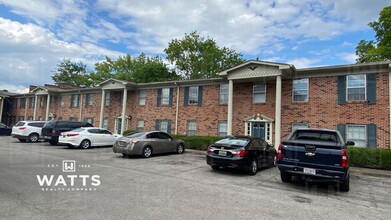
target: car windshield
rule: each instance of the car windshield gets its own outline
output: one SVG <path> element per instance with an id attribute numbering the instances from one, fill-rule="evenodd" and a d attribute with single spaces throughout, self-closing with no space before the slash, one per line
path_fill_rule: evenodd
<path id="1" fill-rule="evenodd" d="M 86 129 L 80 128 L 75 128 L 77 129 L 73 129 L 72 132 L 81 132 L 85 130 Z"/>
<path id="2" fill-rule="evenodd" d="M 226 139 L 222 139 L 214 143 L 218 144 L 233 145 L 242 146 L 246 146 L 247 142 L 248 144 L 248 139 L 240 138 L 224 138 Z"/>
<path id="3" fill-rule="evenodd" d="M 131 134 L 125 137 L 132 138 L 139 137 L 144 135 L 146 133 L 144 132 L 138 132 Z"/>

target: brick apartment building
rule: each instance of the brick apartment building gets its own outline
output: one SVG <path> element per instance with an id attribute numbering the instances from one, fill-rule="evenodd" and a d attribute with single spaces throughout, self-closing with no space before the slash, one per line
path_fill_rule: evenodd
<path id="1" fill-rule="evenodd" d="M 387 62 L 296 69 L 293 65 L 259 61 L 250 61 L 220 73 L 218 78 L 136 84 L 128 81 L 109 79 L 92 88 L 80 88 L 48 85 L 40 86 L 31 86 L 28 94 L 14 94 L 4 91 L 0 92 L 0 111 L 1 121 L 11 126 L 20 120 L 48 120 L 53 119 L 89 121 L 96 126 L 104 127 L 116 133 L 121 133 L 126 130 L 161 130 L 175 134 L 222 136 L 231 134 L 259 136 L 276 146 L 295 128 L 304 127 L 338 129 L 346 139 L 356 141 L 356 146 L 390 148 L 390 125 L 391 63 Z"/>

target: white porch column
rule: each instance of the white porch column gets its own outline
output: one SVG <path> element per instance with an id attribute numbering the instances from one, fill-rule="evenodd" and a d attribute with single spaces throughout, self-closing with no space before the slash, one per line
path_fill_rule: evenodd
<path id="1" fill-rule="evenodd" d="M 45 117 L 45 121 L 48 121 L 49 115 L 49 110 L 51 98 L 50 94 L 48 94 L 47 99 L 46 113 Z"/>
<path id="2" fill-rule="evenodd" d="M 3 109 L 4 105 L 4 101 L 5 97 L 0 96 L 0 103 L 1 101 L 0 108 L 0 122 L 2 122 Z"/>
<path id="3" fill-rule="evenodd" d="M 100 116 L 99 127 L 103 127 L 104 112 L 105 100 L 106 93 L 105 90 L 102 90 L 101 106 L 100 111 Z"/>
<path id="4" fill-rule="evenodd" d="M 36 120 L 37 109 L 38 99 L 37 101 L 38 97 L 36 94 L 34 98 L 35 99 L 34 102 L 34 109 L 33 120 Z"/>
<path id="5" fill-rule="evenodd" d="M 121 128 L 121 133 L 122 135 L 125 129 L 125 125 L 126 121 L 125 122 L 126 116 L 126 111 L 127 95 L 127 90 L 128 89 L 124 88 L 123 96 L 122 111 L 122 117 L 121 121 L 122 119 Z"/>
<path id="6" fill-rule="evenodd" d="M 227 135 L 232 135 L 232 131 L 233 115 L 233 80 L 229 80 L 228 95 L 228 109 L 227 126 Z"/>
<path id="7" fill-rule="evenodd" d="M 281 75 L 278 75 L 276 79 L 276 97 L 275 116 L 275 148 L 279 148 L 277 147 L 280 145 L 281 139 L 280 141 L 281 135 L 281 93 L 282 95 Z"/>

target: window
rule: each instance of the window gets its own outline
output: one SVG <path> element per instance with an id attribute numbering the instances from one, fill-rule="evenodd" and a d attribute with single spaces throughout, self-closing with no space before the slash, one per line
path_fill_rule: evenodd
<path id="1" fill-rule="evenodd" d="M 15 110 L 17 108 L 18 104 L 17 100 L 18 102 L 18 99 L 13 99 L 12 102 L 12 106 Z"/>
<path id="2" fill-rule="evenodd" d="M 29 97 L 29 108 L 34 108 L 35 104 L 35 97 Z"/>
<path id="3" fill-rule="evenodd" d="M 44 106 L 44 98 L 42 95 L 40 98 L 40 108 L 43 108 Z"/>
<path id="4" fill-rule="evenodd" d="M 93 104 L 93 94 L 85 94 L 85 107 L 90 106 L 94 105 Z"/>
<path id="5" fill-rule="evenodd" d="M 62 94 L 60 102 L 60 106 L 63 107 L 65 106 L 65 96 L 63 95 Z"/>
<path id="6" fill-rule="evenodd" d="M 52 107 L 55 101 L 55 96 L 50 96 L 50 101 L 49 106 Z"/>
<path id="7" fill-rule="evenodd" d="M 79 101 L 80 95 L 78 94 L 72 94 L 71 97 L 71 108 L 78 108 L 79 106 Z"/>
<path id="8" fill-rule="evenodd" d="M 219 121 L 218 124 L 218 136 L 222 137 L 227 136 L 227 121 Z"/>
<path id="9" fill-rule="evenodd" d="M 33 120 L 33 116 L 28 116 L 27 120 L 33 121 L 31 120 Z"/>
<path id="10" fill-rule="evenodd" d="M 366 147 L 367 145 L 367 138 L 366 134 L 367 134 L 365 125 L 347 125 L 347 137 L 346 139 L 350 141 L 354 141 L 355 143 L 354 147 Z"/>
<path id="11" fill-rule="evenodd" d="M 293 123 L 292 126 L 292 131 L 293 131 L 300 128 L 308 128 L 308 124 L 304 123 Z"/>
<path id="12" fill-rule="evenodd" d="M 359 101 L 366 100 L 366 75 L 350 75 L 348 76 L 347 77 L 347 100 L 352 101 Z"/>
<path id="13" fill-rule="evenodd" d="M 197 127 L 197 122 L 195 121 L 188 121 L 187 130 L 187 135 L 190 136 L 194 136 L 196 135 Z"/>
<path id="14" fill-rule="evenodd" d="M 84 122 L 89 122 L 87 123 L 93 124 L 94 120 L 94 118 L 92 117 L 88 117 L 83 119 Z"/>
<path id="15" fill-rule="evenodd" d="M 69 121 L 78 121 L 78 118 L 70 117 L 69 116 Z"/>
<path id="16" fill-rule="evenodd" d="M 189 104 L 198 104 L 198 86 L 194 86 L 196 87 L 189 87 Z"/>
<path id="17" fill-rule="evenodd" d="M 24 116 L 19 116 L 18 119 L 18 121 L 24 121 Z"/>
<path id="18" fill-rule="evenodd" d="M 106 92 L 105 95 L 105 106 L 109 106 L 110 104 L 110 92 Z"/>
<path id="19" fill-rule="evenodd" d="M 144 120 L 138 120 L 137 122 L 136 129 L 139 133 L 140 132 L 144 131 Z"/>
<path id="20" fill-rule="evenodd" d="M 307 102 L 308 100 L 308 87 L 309 83 L 307 82 L 310 80 L 306 79 L 300 79 L 298 80 L 293 80 L 293 101 L 296 102 Z"/>
<path id="21" fill-rule="evenodd" d="M 146 90 L 140 90 L 139 93 L 139 105 L 145 105 L 146 103 Z"/>
<path id="22" fill-rule="evenodd" d="M 26 98 L 21 98 L 20 101 L 20 108 L 23 109 L 26 107 Z"/>
<path id="23" fill-rule="evenodd" d="M 171 133 L 171 120 L 156 120 L 156 130 L 162 131 L 167 133 Z"/>
<path id="24" fill-rule="evenodd" d="M 266 87 L 265 83 L 261 84 L 258 84 L 253 86 L 253 102 L 256 103 L 265 103 L 266 101 Z"/>
<path id="25" fill-rule="evenodd" d="M 220 84 L 220 88 L 219 101 L 220 104 L 227 104 L 228 102 L 228 84 Z"/>
<path id="26" fill-rule="evenodd" d="M 108 118 L 104 118 L 103 120 L 102 127 L 106 129 L 108 129 Z"/>
<path id="27" fill-rule="evenodd" d="M 161 105 L 169 105 L 170 93 L 170 88 L 164 88 L 162 89 L 161 98 Z"/>

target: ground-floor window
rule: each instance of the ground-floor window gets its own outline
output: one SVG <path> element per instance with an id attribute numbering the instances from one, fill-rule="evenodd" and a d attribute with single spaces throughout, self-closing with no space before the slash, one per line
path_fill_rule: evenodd
<path id="1" fill-rule="evenodd" d="M 33 116 L 28 116 L 28 119 L 26 120 L 31 120 L 29 121 L 33 120 Z"/>
<path id="2" fill-rule="evenodd" d="M 196 135 L 197 127 L 197 122 L 195 121 L 188 121 L 187 130 L 187 135 L 190 136 L 194 136 Z"/>
<path id="3" fill-rule="evenodd" d="M 308 124 L 304 123 L 293 123 L 292 126 L 292 132 L 296 130 L 296 129 L 303 128 L 308 128 L 309 127 Z"/>
<path id="4" fill-rule="evenodd" d="M 94 119 L 95 118 L 90 117 L 86 117 L 88 118 L 84 118 L 83 121 L 86 122 L 87 122 L 93 125 Z"/>
<path id="5" fill-rule="evenodd" d="M 102 127 L 106 129 L 108 129 L 108 118 L 104 118 L 103 120 Z"/>
<path id="6" fill-rule="evenodd" d="M 156 130 L 162 131 L 167 133 L 171 133 L 171 120 L 156 120 Z"/>
<path id="7" fill-rule="evenodd" d="M 138 132 L 144 131 L 144 120 L 138 120 L 137 122 L 136 129 Z"/>
<path id="8" fill-rule="evenodd" d="M 78 121 L 78 118 L 74 117 L 69 117 L 69 121 Z"/>
<path id="9" fill-rule="evenodd" d="M 347 125 L 347 131 L 346 129 L 347 135 L 347 140 L 356 142 L 355 143 L 354 147 L 366 147 L 367 145 L 367 138 L 366 134 L 367 134 L 365 125 Z"/>
<path id="10" fill-rule="evenodd" d="M 227 136 L 227 121 L 219 121 L 218 126 L 218 136 L 222 137 Z"/>

